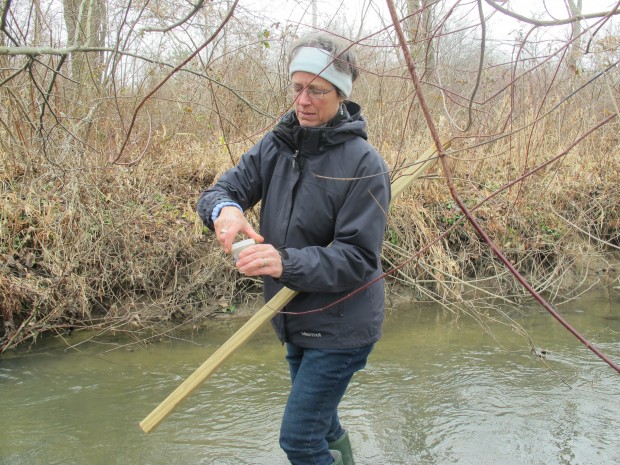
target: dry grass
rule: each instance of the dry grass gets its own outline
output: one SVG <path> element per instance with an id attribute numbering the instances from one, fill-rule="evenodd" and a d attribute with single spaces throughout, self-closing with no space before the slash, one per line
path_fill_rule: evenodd
<path id="1" fill-rule="evenodd" d="M 6 89 L 0 135 L 0 352 L 49 331 L 61 332 L 80 327 L 141 328 L 161 322 L 194 321 L 250 303 L 261 291 L 256 281 L 241 278 L 197 218 L 194 207 L 200 193 L 269 128 L 286 106 L 282 70 L 268 69 L 266 51 L 258 45 L 212 65 L 208 72 L 229 88 L 193 75 L 178 76 L 142 108 L 122 162 L 142 157 L 140 163 L 128 167 L 110 163 L 141 95 L 99 94 L 96 100 L 75 103 L 59 90 L 55 115 L 70 131 L 50 130 L 42 138 L 37 131 L 36 93 L 29 82 L 15 78 Z M 492 238 L 536 287 L 559 302 L 592 285 L 620 243 L 620 157 L 617 123 L 611 123 L 578 145 L 567 157 L 481 205 L 474 214 Z M 457 191 L 471 208 L 498 189 L 561 152 L 573 140 L 614 109 L 615 87 L 609 99 L 607 87 L 597 82 L 541 119 L 537 119 L 583 83 L 587 77 L 569 77 L 551 87 L 543 71 L 517 83 L 519 100 L 512 106 L 505 70 L 497 68 L 497 74 L 485 77 L 485 95 L 498 95 L 477 108 L 473 127 L 463 135 L 443 115 L 444 96 L 433 89 L 428 97 L 443 136 L 456 136 L 450 154 Z M 480 311 L 493 308 L 493 302 L 526 297 L 469 225 L 465 225 L 438 169 L 416 183 L 392 208 L 385 239 L 384 262 L 387 271 L 410 260 L 387 278 L 393 295 L 406 293 L 415 299 L 437 300 L 452 311 L 466 300 Z M 408 82 L 399 76 L 395 63 L 383 63 L 375 55 L 363 57 L 362 68 L 377 70 L 357 81 L 353 98 L 362 104 L 369 122 L 370 137 L 398 176 L 398 169 L 427 149 L 431 141 Z M 155 66 L 142 87 L 150 89 L 166 72 Z M 463 104 L 451 106 L 452 116 L 463 126 L 465 114 Z M 426 246 L 454 224 L 460 225 L 432 246 Z M 44 121 L 47 128 L 57 128 L 48 111 Z M 492 143 L 488 135 L 502 135 Z"/>
<path id="2" fill-rule="evenodd" d="M 230 165 L 229 154 L 219 146 L 202 146 L 196 143 L 172 146 L 132 168 L 111 165 L 93 166 L 83 160 L 55 173 L 53 167 L 19 171 L 4 159 L 0 213 L 2 220 L 2 263 L 0 267 L 0 308 L 4 324 L 4 350 L 47 331 L 64 331 L 75 327 L 132 324 L 146 325 L 164 321 L 192 321 L 245 304 L 260 292 L 256 281 L 240 279 L 209 233 L 205 232 L 193 208 L 201 190 Z M 539 290 L 564 297 L 592 283 L 586 276 L 592 258 L 605 257 L 606 245 L 591 236 L 616 246 L 620 243 L 620 209 L 617 202 L 620 176 L 617 170 L 606 170 L 602 160 L 619 167 L 618 151 L 601 154 L 601 160 L 576 155 L 519 187 L 498 196 L 475 211 L 476 216 L 495 241 Z M 415 255 L 414 259 L 387 278 L 393 286 L 404 284 L 415 298 L 452 303 L 477 295 L 492 300 L 501 297 L 518 298 L 524 295 L 469 226 L 462 224 L 429 249 L 422 249 L 450 226 L 463 221 L 444 185 L 440 172 L 436 171 L 418 183 L 391 208 L 383 261 L 387 271 Z M 475 163 L 454 163 L 459 193 L 473 206 L 514 176 L 514 171 L 483 158 Z M 410 149 L 412 154 L 422 152 L 422 146 Z"/>
<path id="3" fill-rule="evenodd" d="M 473 214 L 500 248 L 539 291 L 545 292 L 557 301 L 571 297 L 592 285 L 599 270 L 607 268 L 606 261 L 620 245 L 619 213 L 620 153 L 616 145 L 609 148 L 596 143 L 596 147 L 581 147 L 566 158 L 483 204 Z M 523 298 L 525 294 L 463 218 L 446 188 L 443 178 L 439 172 L 436 178 L 428 180 L 417 194 L 400 199 L 390 220 L 386 251 L 390 263 L 397 263 L 429 243 L 443 231 L 455 224 L 460 225 L 438 243 L 400 271 L 414 279 L 404 279 L 409 283 L 424 283 L 418 287 L 431 287 L 434 300 L 454 300 L 460 294 L 467 295 L 465 282 L 470 283 L 470 290 L 478 290 L 476 283 L 493 290 L 496 295 Z M 519 165 L 514 156 L 497 157 L 492 154 L 510 153 L 510 149 L 498 143 L 476 159 L 453 161 L 454 173 L 458 193 L 471 208 L 520 174 L 515 167 Z M 544 159 L 536 152 L 539 164 Z"/>
<path id="4" fill-rule="evenodd" d="M 215 166 L 205 166 L 200 148 L 185 146 L 181 157 L 179 148 L 173 151 L 178 155 L 149 159 L 135 167 L 75 165 L 56 176 L 46 169 L 46 174 L 36 173 L 26 182 L 13 171 L 5 170 L 0 211 L 2 227 L 0 286 L 3 292 L 0 307 L 4 325 L 4 348 L 48 330 L 60 330 L 98 323 L 100 318 L 108 317 L 117 324 L 120 316 L 128 322 L 138 319 L 142 322 L 192 318 L 231 305 L 244 282 L 236 276 L 227 260 L 214 247 L 211 237 L 205 234 L 194 208 L 200 189 L 211 183 L 218 171 Z"/>

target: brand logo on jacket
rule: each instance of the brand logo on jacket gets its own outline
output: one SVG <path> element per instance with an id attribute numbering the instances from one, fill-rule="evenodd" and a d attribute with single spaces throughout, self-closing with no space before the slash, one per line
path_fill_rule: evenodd
<path id="1" fill-rule="evenodd" d="M 323 335 L 319 332 L 312 332 L 302 331 L 301 334 L 302 336 L 316 338 L 321 338 L 322 336 Z"/>

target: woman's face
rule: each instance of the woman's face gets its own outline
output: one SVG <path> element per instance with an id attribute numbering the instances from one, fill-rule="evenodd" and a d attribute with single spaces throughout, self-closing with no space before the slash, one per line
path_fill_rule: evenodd
<path id="1" fill-rule="evenodd" d="M 299 93 L 294 103 L 294 109 L 301 126 L 316 127 L 323 126 L 335 116 L 339 109 L 340 105 L 344 99 L 338 95 L 335 87 L 328 81 L 321 77 L 311 73 L 300 71 L 296 71 L 292 77 L 292 87 L 294 94 L 303 89 L 307 89 Z M 309 89 L 311 94 L 315 91 L 326 92 L 321 95 L 313 97 L 307 93 Z"/>

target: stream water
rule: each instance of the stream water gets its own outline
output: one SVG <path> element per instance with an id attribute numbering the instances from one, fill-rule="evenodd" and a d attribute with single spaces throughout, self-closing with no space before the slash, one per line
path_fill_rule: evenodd
<path id="1" fill-rule="evenodd" d="M 509 308 L 514 325 L 496 323 L 485 327 L 466 317 L 455 318 L 434 305 L 409 304 L 387 311 L 383 339 L 378 343 L 365 370 L 356 375 L 341 406 L 341 417 L 350 434 L 358 465 L 448 465 L 620 465 L 620 375 L 583 346 L 540 307 Z M 283 349 L 268 326 L 259 332 L 152 432 L 146 436 L 137 424 L 162 401 L 244 322 L 237 319 L 212 323 L 198 332 L 179 332 L 147 345 L 128 338 L 76 333 L 67 338 L 53 337 L 4 355 L 0 361 L 0 465 L 124 465 L 135 464 L 284 465 L 288 463 L 278 444 L 278 428 L 289 384 Z M 568 321 L 615 362 L 620 363 L 620 297 L 616 289 L 612 295 L 592 294 L 559 308 Z M 528 332 L 541 357 L 531 352 L 527 339 L 516 329 L 518 323 Z"/>

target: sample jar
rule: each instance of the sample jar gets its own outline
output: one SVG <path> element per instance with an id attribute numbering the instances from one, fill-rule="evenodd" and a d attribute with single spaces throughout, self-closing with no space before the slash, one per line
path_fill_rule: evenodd
<path id="1" fill-rule="evenodd" d="M 256 243 L 254 239 L 245 239 L 247 240 L 240 241 L 233 244 L 231 249 L 231 253 L 233 257 L 233 259 L 235 263 L 237 262 L 239 257 L 239 253 L 246 248 L 255 244 Z"/>

